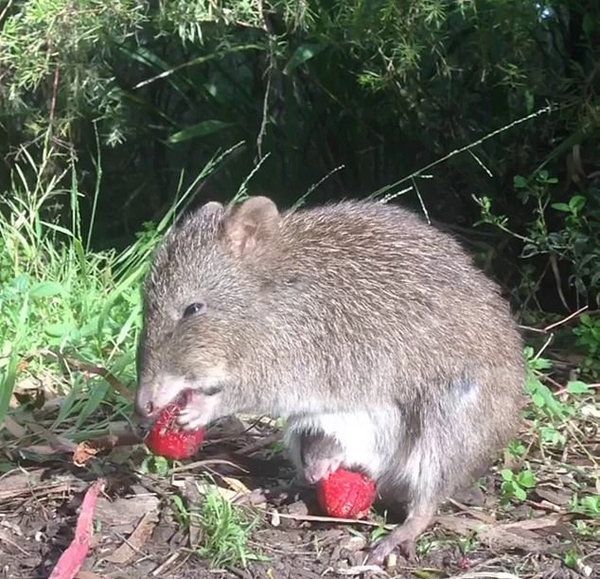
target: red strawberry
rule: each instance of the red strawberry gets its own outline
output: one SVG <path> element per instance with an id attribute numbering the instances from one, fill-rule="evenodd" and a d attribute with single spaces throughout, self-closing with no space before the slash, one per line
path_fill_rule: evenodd
<path id="1" fill-rule="evenodd" d="M 376 497 L 376 486 L 373 480 L 361 473 L 343 469 L 339 469 L 326 479 L 318 482 L 317 489 L 317 498 L 322 509 L 330 516 L 338 518 L 353 518 L 357 519 L 364 518 L 368 513 Z"/>
<path id="2" fill-rule="evenodd" d="M 181 409 L 180 403 L 172 403 L 164 408 L 153 426 L 145 441 L 146 446 L 155 454 L 172 459 L 183 459 L 188 458 L 194 454 L 200 447 L 203 441 L 205 433 L 204 427 L 194 431 L 184 431 L 179 428 L 175 421 Z"/>

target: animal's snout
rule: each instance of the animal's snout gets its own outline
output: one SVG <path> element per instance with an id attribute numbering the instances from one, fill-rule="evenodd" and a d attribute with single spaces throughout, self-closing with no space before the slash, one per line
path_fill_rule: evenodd
<path id="1" fill-rule="evenodd" d="M 148 421 L 153 421 L 167 405 L 176 402 L 182 407 L 187 405 L 190 399 L 185 396 L 186 391 L 190 389 L 190 382 L 183 377 L 164 372 L 152 373 L 154 372 L 148 372 L 140 375 L 134 405 L 134 414 L 139 418 Z"/>
<path id="2" fill-rule="evenodd" d="M 146 387 L 142 384 L 140 384 L 137 389 L 134 406 L 134 411 L 137 416 L 143 419 L 151 419 L 156 414 L 159 409 L 152 398 L 152 389 Z"/>

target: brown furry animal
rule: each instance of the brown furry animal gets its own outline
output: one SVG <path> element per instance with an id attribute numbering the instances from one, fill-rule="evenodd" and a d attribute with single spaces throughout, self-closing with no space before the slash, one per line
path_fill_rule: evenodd
<path id="1" fill-rule="evenodd" d="M 406 506 L 406 521 L 371 550 L 369 563 L 380 563 L 398 544 L 410 557 L 416 539 L 428 526 L 440 502 L 457 489 L 472 482 L 514 434 L 520 418 L 520 403 L 526 374 L 521 341 L 507 304 L 495 284 L 474 266 L 469 256 L 454 239 L 402 208 L 371 201 L 350 201 L 282 213 L 269 198 L 254 196 L 237 207 L 208 202 L 167 235 L 155 257 L 144 291 L 144 326 L 139 353 L 138 413 L 151 418 L 184 390 L 193 390 L 192 402 L 181 412 L 181 423 L 192 429 L 236 412 L 262 413 L 287 418 L 286 439 L 294 462 L 303 470 L 302 437 L 316 433 L 334 438 L 330 457 L 312 453 L 326 464 L 307 466 L 317 473 L 340 465 L 361 467 L 375 479 L 382 499 Z"/>

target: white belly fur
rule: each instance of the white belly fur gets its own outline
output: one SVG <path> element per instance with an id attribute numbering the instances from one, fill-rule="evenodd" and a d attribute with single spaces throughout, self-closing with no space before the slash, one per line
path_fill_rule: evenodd
<path id="1" fill-rule="evenodd" d="M 389 457 L 384 456 L 383 450 L 387 447 L 385 442 L 390 436 L 389 430 L 385 432 L 377 426 L 390 425 L 388 412 L 383 410 L 373 410 L 368 412 L 360 411 L 345 413 L 323 413 L 300 415 L 292 415 L 288 418 L 284 435 L 284 441 L 292 453 L 297 452 L 295 440 L 300 433 L 307 432 L 321 431 L 328 435 L 334 437 L 345 450 L 344 464 L 349 467 L 353 465 L 359 465 L 368 470 L 373 477 L 377 477 L 385 467 Z"/>

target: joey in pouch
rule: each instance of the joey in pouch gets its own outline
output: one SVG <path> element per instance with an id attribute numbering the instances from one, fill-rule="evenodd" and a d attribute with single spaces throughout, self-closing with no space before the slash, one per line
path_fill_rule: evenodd
<path id="1" fill-rule="evenodd" d="M 458 488 L 471 484 L 517 432 L 526 371 L 520 337 L 506 301 L 501 296 L 497 285 L 481 272 L 456 240 L 401 207 L 373 201 L 345 201 L 311 208 L 282 211 L 267 197 L 252 197 L 237 205 L 209 202 L 188 215 L 166 235 L 156 253 L 144 287 L 143 327 L 138 354 L 137 413 L 151 420 L 170 402 L 187 391 L 189 400 L 178 416 L 181 426 L 194 429 L 236 412 L 266 414 L 287 419 L 285 438 L 296 467 L 314 482 L 339 466 L 358 465 L 374 479 L 382 500 L 405 506 L 406 521 L 370 549 L 369 562 L 380 563 L 397 545 L 410 556 L 416 538 L 427 528 L 440 503 Z M 302 442 L 327 437 L 323 452 L 302 452 Z"/>

